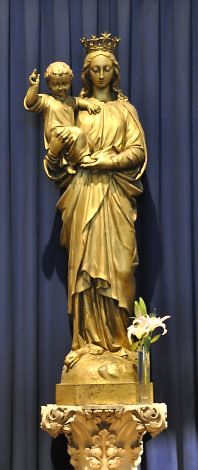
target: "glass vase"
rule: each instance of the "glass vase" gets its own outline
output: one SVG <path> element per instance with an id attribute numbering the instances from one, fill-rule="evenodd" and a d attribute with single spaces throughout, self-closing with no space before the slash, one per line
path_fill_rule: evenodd
<path id="1" fill-rule="evenodd" d="M 138 365 L 137 369 L 138 375 L 139 399 L 139 403 L 150 403 L 152 400 L 151 393 L 150 372 L 150 351 L 146 346 L 142 346 L 141 350 L 138 350 Z"/>

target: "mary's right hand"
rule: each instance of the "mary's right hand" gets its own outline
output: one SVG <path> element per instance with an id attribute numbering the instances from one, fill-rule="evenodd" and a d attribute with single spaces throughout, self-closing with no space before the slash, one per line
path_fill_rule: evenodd
<path id="1" fill-rule="evenodd" d="M 92 168 L 98 170 L 112 170 L 113 168 L 113 163 L 111 159 L 105 155 L 96 156 L 98 157 L 96 158 L 93 154 L 90 162 L 84 163 L 84 162 L 79 166 L 85 169 L 90 169 Z"/>

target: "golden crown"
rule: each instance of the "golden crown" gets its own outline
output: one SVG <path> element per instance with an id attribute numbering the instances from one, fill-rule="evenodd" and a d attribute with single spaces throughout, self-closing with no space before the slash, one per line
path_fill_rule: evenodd
<path id="1" fill-rule="evenodd" d="M 99 36 L 93 35 L 89 38 L 84 37 L 80 40 L 82 44 L 85 49 L 87 54 L 94 51 L 101 50 L 112 52 L 113 52 L 118 45 L 121 39 L 117 37 L 112 36 L 111 33 L 106 32 L 104 33 L 103 33 Z"/>

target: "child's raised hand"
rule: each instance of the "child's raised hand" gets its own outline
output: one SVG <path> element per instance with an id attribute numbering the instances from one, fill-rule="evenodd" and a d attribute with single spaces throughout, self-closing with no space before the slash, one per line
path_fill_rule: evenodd
<path id="1" fill-rule="evenodd" d="M 37 70 L 36 67 L 30 75 L 29 78 L 29 82 L 31 86 L 37 85 L 38 87 L 40 83 L 40 75 Z"/>

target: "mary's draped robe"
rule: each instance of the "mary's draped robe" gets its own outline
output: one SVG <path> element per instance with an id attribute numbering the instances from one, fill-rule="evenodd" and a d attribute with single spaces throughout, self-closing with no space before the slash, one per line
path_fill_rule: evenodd
<path id="1" fill-rule="evenodd" d="M 90 114 L 86 111 L 80 111 L 78 117 L 77 124 L 86 135 L 91 152 L 100 158 L 100 154 L 112 159 L 115 163 L 116 170 L 109 171 L 78 168 L 76 175 L 69 179 L 69 184 L 58 202 L 57 207 L 61 210 L 63 224 L 61 234 L 61 244 L 67 249 L 69 258 L 68 285 L 68 312 L 73 315 L 73 322 L 74 328 L 72 349 L 76 350 L 88 344 L 94 344 L 122 356 L 126 355 L 130 348 L 126 333 L 126 322 L 132 311 L 135 293 L 135 283 L 134 274 L 138 259 L 134 224 L 136 219 L 136 204 L 135 197 L 142 193 L 142 186 L 140 177 L 145 168 L 146 160 L 146 150 L 143 132 L 135 110 L 127 101 L 117 99 L 106 103 L 100 102 L 101 112 L 96 115 Z"/>

